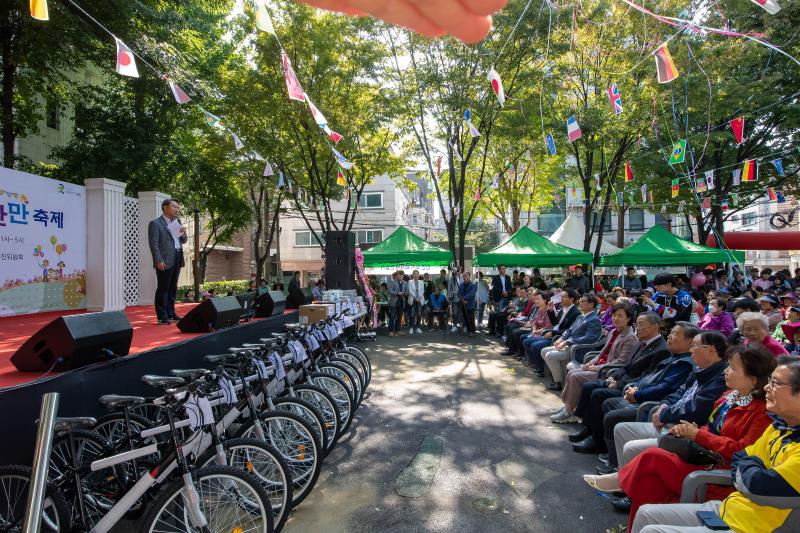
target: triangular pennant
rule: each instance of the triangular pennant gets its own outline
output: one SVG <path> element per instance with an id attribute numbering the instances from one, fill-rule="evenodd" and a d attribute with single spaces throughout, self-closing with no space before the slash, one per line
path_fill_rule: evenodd
<path id="1" fill-rule="evenodd" d="M 272 166 L 270 162 L 268 161 L 267 161 L 263 172 L 263 176 L 266 177 L 270 177 L 274 175 L 274 171 Z"/>
<path id="2" fill-rule="evenodd" d="M 244 146 L 243 142 L 241 140 L 236 133 L 231 132 L 234 143 L 237 150 L 241 150 Z"/>
<path id="3" fill-rule="evenodd" d="M 131 49 L 115 36 L 114 38 L 116 43 L 116 72 L 125 76 L 138 78 L 139 75 L 134 55 Z"/>
<path id="4" fill-rule="evenodd" d="M 256 27 L 260 30 L 276 35 L 274 27 L 266 5 L 266 0 L 253 0 L 253 4 L 255 15 L 255 19 Z"/>
<path id="5" fill-rule="evenodd" d="M 347 170 L 351 169 L 353 167 L 353 163 L 352 163 L 339 152 L 331 146 L 331 149 L 338 162 L 341 167 Z"/>
<path id="6" fill-rule="evenodd" d="M 499 101 L 501 106 L 503 106 L 505 102 L 505 95 L 503 86 L 502 81 L 499 75 L 493 66 L 489 71 L 487 75 L 487 80 L 490 82 L 492 89 Z"/>
<path id="7" fill-rule="evenodd" d="M 220 118 L 201 108 L 204 113 L 206 120 L 207 124 L 213 127 L 222 128 L 223 126 Z"/>
<path id="8" fill-rule="evenodd" d="M 30 0 L 30 11 L 31 17 L 38 20 L 45 21 L 49 21 L 49 13 L 48 9 L 47 0 Z"/>
<path id="9" fill-rule="evenodd" d="M 167 80 L 173 96 L 177 103 L 182 104 L 188 103 L 191 99 L 176 83 L 171 80 Z"/>
<path id="10" fill-rule="evenodd" d="M 290 99 L 305 102 L 305 94 L 293 69 L 289 58 L 285 51 L 281 51 L 281 56 L 285 80 L 287 87 L 288 95 Z"/>
<path id="11" fill-rule="evenodd" d="M 736 139 L 737 145 L 741 145 L 743 143 L 744 125 L 745 120 L 743 116 L 730 120 L 730 125 Z"/>
<path id="12" fill-rule="evenodd" d="M 776 159 L 772 161 L 773 166 L 774 165 L 779 176 L 783 177 L 786 175 L 785 174 L 782 163 L 782 159 Z"/>
<path id="13" fill-rule="evenodd" d="M 337 185 L 342 186 L 346 186 L 347 184 L 345 177 L 341 170 L 340 169 L 337 173 Z"/>
<path id="14" fill-rule="evenodd" d="M 760 6 L 770 14 L 773 15 L 777 14 L 781 9 L 781 7 L 776 0 L 753 0 L 751 1 Z"/>

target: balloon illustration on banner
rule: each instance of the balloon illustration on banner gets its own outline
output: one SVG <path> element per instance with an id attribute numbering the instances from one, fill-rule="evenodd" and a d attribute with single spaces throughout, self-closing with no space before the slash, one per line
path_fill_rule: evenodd
<path id="1" fill-rule="evenodd" d="M 53 245 L 55 245 L 57 241 L 57 238 L 55 236 L 51 236 L 50 239 L 50 243 Z"/>
<path id="2" fill-rule="evenodd" d="M 693 288 L 697 288 L 701 287 L 705 284 L 707 280 L 706 276 L 702 273 L 697 273 L 692 276 L 690 281 Z"/>
<path id="3" fill-rule="evenodd" d="M 34 248 L 33 255 L 35 257 L 44 257 L 44 253 L 42 247 L 42 245 L 38 245 Z"/>

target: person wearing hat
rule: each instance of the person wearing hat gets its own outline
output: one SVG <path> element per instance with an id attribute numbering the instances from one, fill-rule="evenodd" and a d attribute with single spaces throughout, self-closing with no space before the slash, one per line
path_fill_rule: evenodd
<path id="1" fill-rule="evenodd" d="M 777 296 L 770 294 L 766 294 L 758 300 L 763 314 L 768 317 L 769 325 L 769 331 L 774 331 L 777 326 L 783 321 L 783 316 L 780 309 L 780 302 Z"/>
<path id="2" fill-rule="evenodd" d="M 791 340 L 783 345 L 791 356 L 800 356 L 800 320 L 793 323 L 786 323 L 781 326 L 783 336 Z M 796 307 L 796 312 L 799 318 L 800 316 L 800 307 Z"/>
<path id="3" fill-rule="evenodd" d="M 686 322 L 690 321 L 693 303 L 691 295 L 687 292 L 675 287 L 675 277 L 671 274 L 662 272 L 655 276 L 653 283 L 657 292 L 651 297 L 648 292 L 643 294 L 642 301 L 661 317 L 663 321 L 664 332 L 668 333 L 677 322 Z"/>
<path id="4" fill-rule="evenodd" d="M 775 339 L 785 344 L 794 342 L 793 332 L 791 335 L 785 333 L 784 326 L 793 324 L 800 323 L 800 305 L 795 298 L 793 304 L 787 305 L 785 309 L 786 316 L 786 320 L 781 322 L 775 329 L 772 335 Z M 785 304 L 790 299 L 785 296 L 783 300 Z"/>

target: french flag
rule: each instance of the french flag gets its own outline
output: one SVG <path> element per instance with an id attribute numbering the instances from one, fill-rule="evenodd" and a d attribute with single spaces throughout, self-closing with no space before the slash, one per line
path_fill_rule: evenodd
<path id="1" fill-rule="evenodd" d="M 569 139 L 570 142 L 574 142 L 582 136 L 581 130 L 575 116 L 570 116 L 567 121 L 567 127 Z"/>

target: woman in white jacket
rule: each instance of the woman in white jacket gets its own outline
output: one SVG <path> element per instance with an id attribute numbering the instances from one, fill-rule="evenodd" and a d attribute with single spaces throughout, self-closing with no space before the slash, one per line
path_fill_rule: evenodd
<path id="1" fill-rule="evenodd" d="M 425 303 L 424 294 L 424 283 L 420 278 L 419 271 L 414 270 L 411 279 L 408 283 L 408 304 L 410 308 L 409 334 L 422 333 L 420 326 L 422 312 L 422 308 Z"/>

